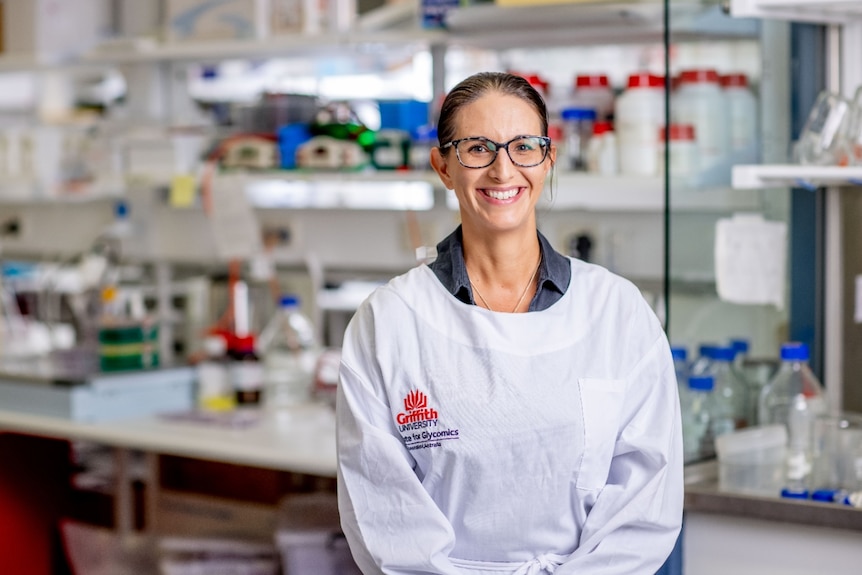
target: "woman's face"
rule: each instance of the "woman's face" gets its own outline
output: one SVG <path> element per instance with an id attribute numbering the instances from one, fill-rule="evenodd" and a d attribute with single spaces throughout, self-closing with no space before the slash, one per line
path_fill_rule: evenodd
<path id="1" fill-rule="evenodd" d="M 501 232 L 517 230 L 525 226 L 535 229 L 535 206 L 542 192 L 545 178 L 555 159 L 556 150 L 553 146 L 545 161 L 538 165 L 526 168 L 515 165 L 504 149 L 500 148 L 494 161 L 485 168 L 468 168 L 460 165 L 453 146 L 442 150 L 435 148 L 432 153 L 432 164 L 446 187 L 454 190 L 459 201 L 462 223 L 466 228 L 486 232 Z M 518 97 L 494 92 L 490 92 L 475 101 L 461 108 L 455 116 L 455 138 L 483 137 L 495 142 L 504 143 L 523 135 L 542 136 L 540 117 L 532 106 Z"/>

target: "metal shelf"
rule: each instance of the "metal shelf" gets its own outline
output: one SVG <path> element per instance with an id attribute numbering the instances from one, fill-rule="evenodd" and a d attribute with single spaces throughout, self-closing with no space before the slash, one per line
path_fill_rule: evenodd
<path id="1" fill-rule="evenodd" d="M 739 165 L 733 167 L 732 180 L 734 189 L 760 189 L 790 186 L 794 187 L 815 188 L 826 186 L 862 186 L 862 167 L 813 166 L 803 165 Z"/>
<path id="2" fill-rule="evenodd" d="M 826 24 L 846 24 L 854 22 L 862 22 L 862 3 L 857 0 L 730 0 L 730 12 L 735 17 L 775 19 Z"/>

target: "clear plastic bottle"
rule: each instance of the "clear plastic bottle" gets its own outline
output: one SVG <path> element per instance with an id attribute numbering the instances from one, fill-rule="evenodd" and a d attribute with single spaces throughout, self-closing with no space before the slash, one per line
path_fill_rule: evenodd
<path id="1" fill-rule="evenodd" d="M 259 339 L 259 347 L 263 360 L 264 397 L 266 406 L 276 408 L 309 401 L 313 382 L 315 366 L 320 352 L 315 337 L 314 326 L 308 317 L 302 313 L 298 297 L 294 295 L 284 295 L 281 299 L 277 312 L 263 330 Z"/>
<path id="2" fill-rule="evenodd" d="M 710 375 L 701 375 L 688 378 L 686 393 L 682 397 L 682 424 L 684 455 L 684 462 L 689 463 L 703 459 L 714 454 L 713 439 L 710 427 L 710 403 L 715 379 Z"/>
<path id="3" fill-rule="evenodd" d="M 808 366 L 809 356 L 808 346 L 803 343 L 792 342 L 784 344 L 781 348 L 781 365 L 773 378 L 762 390 L 759 405 L 759 416 L 761 425 L 774 424 L 783 424 L 787 426 L 788 436 L 788 447 L 785 478 L 786 488 L 782 494 L 787 497 L 807 497 L 813 461 L 814 423 L 817 417 L 826 414 L 826 406 L 821 385 Z"/>

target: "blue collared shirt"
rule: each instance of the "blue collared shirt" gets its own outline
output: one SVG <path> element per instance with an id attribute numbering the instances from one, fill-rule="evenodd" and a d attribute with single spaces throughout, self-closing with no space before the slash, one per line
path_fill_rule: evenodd
<path id="1" fill-rule="evenodd" d="M 437 259 L 428 265 L 447 290 L 464 303 L 476 306 L 463 255 L 462 231 L 460 226 L 437 245 Z M 538 289 L 530 304 L 528 312 L 545 310 L 558 301 L 565 293 L 571 281 L 571 265 L 569 259 L 555 251 L 549 242 L 541 233 L 537 231 L 542 257 L 538 273 Z"/>

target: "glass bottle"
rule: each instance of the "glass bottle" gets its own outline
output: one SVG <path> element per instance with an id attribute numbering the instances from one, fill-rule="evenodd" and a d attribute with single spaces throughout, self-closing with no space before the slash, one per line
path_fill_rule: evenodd
<path id="1" fill-rule="evenodd" d="M 684 455 L 684 462 L 689 463 L 714 455 L 713 438 L 710 428 L 710 399 L 714 384 L 714 378 L 710 375 L 701 375 L 688 378 L 687 391 L 682 397 L 682 424 Z"/>
<path id="2" fill-rule="evenodd" d="M 747 386 L 732 367 L 732 363 L 736 354 L 732 347 L 717 347 L 712 350 L 713 363 L 710 370 L 715 377 L 715 393 L 723 396 L 732 408 L 735 429 L 745 428 L 748 424 L 749 402 Z"/>
<path id="3" fill-rule="evenodd" d="M 783 424 L 787 427 L 788 437 L 788 449 L 785 470 L 785 479 L 786 489 L 781 493 L 786 497 L 807 497 L 813 463 L 814 424 L 817 417 L 825 414 L 826 407 L 820 383 L 808 367 L 809 355 L 808 347 L 804 343 L 790 342 L 781 347 L 781 365 L 773 378 L 762 390 L 759 405 L 760 424 Z"/>
<path id="4" fill-rule="evenodd" d="M 259 347 L 263 360 L 263 376 L 265 391 L 265 402 L 268 407 L 280 407 L 308 401 L 310 397 L 316 363 L 320 352 L 316 339 L 314 327 L 310 319 L 301 312 L 299 297 L 289 293 L 281 298 L 277 312 L 266 326 L 260 336 Z"/>

